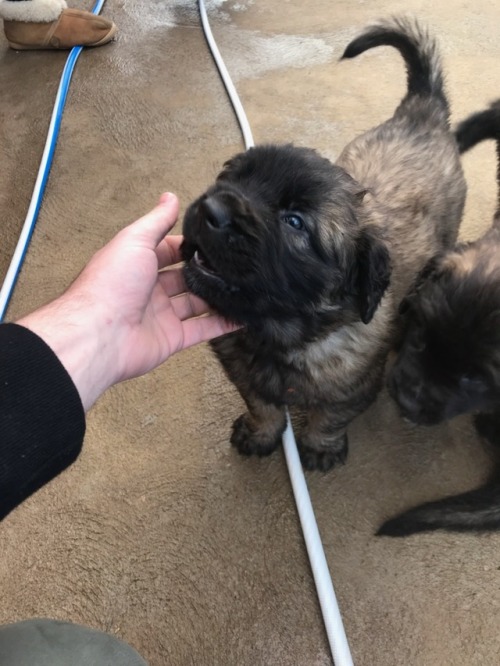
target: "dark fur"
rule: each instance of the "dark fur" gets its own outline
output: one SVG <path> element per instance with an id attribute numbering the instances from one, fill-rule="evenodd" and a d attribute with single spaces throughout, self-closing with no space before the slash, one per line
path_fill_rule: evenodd
<path id="1" fill-rule="evenodd" d="M 472 243 L 462 244 L 429 262 L 400 308 L 407 319 L 408 331 L 390 378 L 390 389 L 405 416 L 415 423 L 434 424 L 466 412 L 477 411 L 476 425 L 480 434 L 500 446 L 500 228 L 500 198 L 492 227 L 483 237 Z M 500 484 L 496 473 L 494 479 L 482 488 L 457 496 L 423 505 L 401 515 L 383 525 L 378 533 L 395 536 L 433 529 L 471 530 L 500 528 Z M 497 101 L 489 110 L 471 116 L 459 126 L 456 133 L 458 144 L 462 153 L 484 139 L 496 139 L 500 151 L 500 105 Z M 500 152 L 498 183 L 500 193 Z"/>
<path id="2" fill-rule="evenodd" d="M 235 422 L 231 441 L 241 453 L 265 455 L 278 448 L 285 425 L 285 407 L 294 405 L 306 411 L 306 424 L 298 442 L 305 467 L 326 470 L 347 456 L 346 429 L 351 420 L 373 402 L 381 386 L 385 360 L 397 330 L 397 305 L 416 274 L 431 255 L 454 244 L 464 204 L 465 188 L 457 147 L 448 126 L 448 107 L 443 89 L 441 69 L 433 41 L 416 25 L 396 20 L 365 33 L 346 48 L 346 59 L 375 46 L 371 36 L 377 34 L 376 44 L 392 44 L 402 51 L 408 69 L 409 91 L 390 120 L 351 142 L 334 165 L 311 149 L 272 145 L 256 147 L 229 160 L 213 186 L 190 206 L 185 215 L 183 255 L 186 261 L 185 275 L 188 286 L 225 317 L 244 324 L 245 329 L 213 342 L 213 348 L 246 402 L 249 411 Z"/>

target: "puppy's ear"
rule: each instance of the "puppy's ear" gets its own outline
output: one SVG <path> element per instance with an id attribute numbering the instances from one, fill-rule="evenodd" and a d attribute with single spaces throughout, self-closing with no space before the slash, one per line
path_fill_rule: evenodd
<path id="1" fill-rule="evenodd" d="M 400 315 L 405 315 L 411 307 L 412 303 L 417 297 L 419 292 L 425 283 L 429 280 L 437 278 L 440 272 L 440 265 L 441 255 L 436 255 L 427 262 L 417 275 L 409 290 L 401 302 L 398 309 Z"/>
<path id="2" fill-rule="evenodd" d="M 255 149 L 251 148 L 248 151 L 236 154 L 228 160 L 223 163 L 223 168 L 216 178 L 216 182 L 224 181 L 232 174 L 239 171 L 244 168 L 247 164 L 248 160 L 247 155 L 253 153 Z"/>
<path id="3" fill-rule="evenodd" d="M 370 322 L 390 282 L 391 268 L 390 255 L 384 242 L 378 237 L 376 229 L 367 226 L 363 228 L 357 242 L 357 253 L 356 290 L 359 295 L 359 304 L 361 319 L 366 325 Z"/>

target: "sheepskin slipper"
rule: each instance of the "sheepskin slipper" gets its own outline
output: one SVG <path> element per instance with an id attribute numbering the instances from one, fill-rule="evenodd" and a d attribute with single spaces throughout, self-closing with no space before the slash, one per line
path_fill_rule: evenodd
<path id="1" fill-rule="evenodd" d="M 88 46 L 99 46 L 107 43 L 115 37 L 116 27 L 112 21 L 85 11 L 66 8 L 64 0 L 30 0 L 12 1 L 2 0 L 0 4 L 0 17 L 4 18 L 4 32 L 10 47 L 17 50 L 48 49 L 69 49 L 77 45 Z M 11 4 L 19 7 L 10 8 Z"/>

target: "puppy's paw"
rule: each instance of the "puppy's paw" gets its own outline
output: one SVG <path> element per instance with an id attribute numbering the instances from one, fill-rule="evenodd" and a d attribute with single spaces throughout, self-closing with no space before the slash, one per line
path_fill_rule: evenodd
<path id="1" fill-rule="evenodd" d="M 269 455 L 278 448 L 281 442 L 281 433 L 276 436 L 267 436 L 261 432 L 253 430 L 249 427 L 245 413 L 233 422 L 233 428 L 230 441 L 240 454 L 248 456 L 252 455 L 265 456 Z"/>
<path id="2" fill-rule="evenodd" d="M 304 468 L 311 471 L 316 470 L 326 472 L 330 470 L 337 465 L 341 464 L 345 464 L 348 454 L 348 442 L 347 437 L 345 434 L 342 442 L 336 442 L 335 448 L 318 450 L 299 442 L 299 451 L 302 463 Z"/>

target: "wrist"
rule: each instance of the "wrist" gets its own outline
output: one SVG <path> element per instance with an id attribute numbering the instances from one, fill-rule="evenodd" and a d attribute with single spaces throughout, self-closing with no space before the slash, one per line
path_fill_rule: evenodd
<path id="1" fill-rule="evenodd" d="M 21 319 L 16 323 L 29 329 L 40 337 L 54 352 L 70 376 L 80 396 L 85 412 L 89 409 L 102 393 L 118 380 L 115 374 L 113 335 L 110 326 L 100 312 L 98 304 L 85 302 L 85 295 L 63 294 L 61 297 Z"/>

